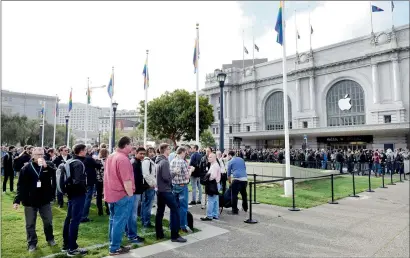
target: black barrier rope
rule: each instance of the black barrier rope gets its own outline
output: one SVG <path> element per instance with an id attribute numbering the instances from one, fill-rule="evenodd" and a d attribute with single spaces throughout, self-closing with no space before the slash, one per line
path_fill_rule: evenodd
<path id="1" fill-rule="evenodd" d="M 368 183 L 368 187 L 369 186 L 368 190 L 365 191 L 369 192 L 373 192 L 375 191 L 371 189 L 371 168 L 369 165 Z M 377 172 L 377 168 L 376 166 L 376 170 L 375 175 Z"/>
<path id="2" fill-rule="evenodd" d="M 255 224 L 258 222 L 252 218 L 252 184 L 256 182 L 249 182 L 249 218 L 247 220 L 243 221 L 248 224 Z M 253 187 L 256 188 L 256 185 Z"/>
<path id="3" fill-rule="evenodd" d="M 332 200 L 329 202 L 327 203 L 331 204 L 338 204 L 338 202 L 335 202 L 334 199 L 334 177 L 332 173 L 331 175 L 331 192 L 332 196 L 331 194 Z"/>
<path id="4" fill-rule="evenodd" d="M 354 174 L 356 173 L 352 173 L 352 177 L 353 187 L 353 194 L 349 195 L 351 197 L 355 197 L 356 198 L 361 196 L 356 195 L 355 186 L 355 179 Z"/>
<path id="5" fill-rule="evenodd" d="M 385 181 L 384 177 L 385 175 L 385 171 L 383 171 L 382 174 L 382 186 L 379 188 L 389 188 L 385 186 Z"/>
<path id="6" fill-rule="evenodd" d="M 253 204 L 260 204 L 260 203 L 256 201 L 256 184 L 254 187 L 254 197 Z M 253 174 L 254 178 L 254 182 L 256 182 L 256 178 L 257 174 Z"/>
<path id="7" fill-rule="evenodd" d="M 291 211 L 299 211 L 301 210 L 295 207 L 295 187 L 294 187 L 295 185 L 294 180 L 295 182 L 295 178 L 292 177 L 292 208 L 288 210 Z"/>

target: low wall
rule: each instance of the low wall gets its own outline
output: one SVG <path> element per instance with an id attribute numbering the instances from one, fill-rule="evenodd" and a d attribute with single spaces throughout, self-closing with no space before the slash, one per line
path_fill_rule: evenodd
<path id="1" fill-rule="evenodd" d="M 255 174 L 259 175 L 256 180 L 270 180 L 274 178 L 262 177 L 265 176 L 275 176 L 286 177 L 285 164 L 271 163 L 246 162 L 247 172 L 249 174 Z M 317 169 L 305 168 L 294 166 L 290 166 L 290 177 L 300 178 L 320 176 L 334 174 L 339 174 L 339 171 L 333 170 L 325 170 Z M 299 182 L 311 180 L 317 180 L 315 179 L 301 179 L 299 180 L 295 180 L 295 182 Z M 283 181 L 281 181 L 280 184 L 283 184 Z"/>

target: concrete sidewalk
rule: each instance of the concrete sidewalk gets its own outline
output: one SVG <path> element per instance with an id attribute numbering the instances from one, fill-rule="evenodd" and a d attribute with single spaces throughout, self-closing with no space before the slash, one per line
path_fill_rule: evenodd
<path id="1" fill-rule="evenodd" d="M 374 193 L 360 193 L 361 198 L 347 198 L 340 200 L 338 205 L 331 205 L 327 204 L 297 212 L 291 212 L 286 208 L 261 204 L 253 206 L 253 214 L 258 223 L 251 225 L 243 222 L 249 214 L 242 212 L 237 216 L 227 215 L 225 210 L 218 221 L 206 222 L 210 225 L 220 228 L 215 236 L 209 238 L 203 237 L 198 241 L 189 242 L 182 246 L 174 245 L 170 248 L 157 248 L 158 253 L 147 252 L 143 249 L 155 249 L 155 245 L 139 248 L 122 257 L 258 257 L 307 257 L 341 257 L 409 257 L 409 180 L 385 189 L 376 188 Z M 198 206 L 194 206 L 189 210 L 194 214 L 196 226 L 203 225 L 198 219 L 206 212 Z M 169 245 L 166 241 L 163 245 Z"/>

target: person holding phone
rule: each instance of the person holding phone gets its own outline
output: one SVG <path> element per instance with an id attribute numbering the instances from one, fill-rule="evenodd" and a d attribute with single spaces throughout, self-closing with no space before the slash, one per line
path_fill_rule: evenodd
<path id="1" fill-rule="evenodd" d="M 22 168 L 18 179 L 17 188 L 17 193 L 13 203 L 13 207 L 16 211 L 22 202 L 23 205 L 25 217 L 28 246 L 29 253 L 35 251 L 37 246 L 38 240 L 36 232 L 36 225 L 37 213 L 39 213 L 43 222 L 44 229 L 46 240 L 50 246 L 55 246 L 56 244 L 54 240 L 52 218 L 51 202 L 53 197 L 53 190 L 54 188 L 52 184 L 54 173 L 53 166 L 49 166 L 43 158 L 44 152 L 43 148 L 38 147 L 33 149 L 32 154 L 32 160 Z"/>

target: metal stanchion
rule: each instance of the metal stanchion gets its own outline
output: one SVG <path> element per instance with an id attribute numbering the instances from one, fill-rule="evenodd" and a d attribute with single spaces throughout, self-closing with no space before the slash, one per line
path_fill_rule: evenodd
<path id="1" fill-rule="evenodd" d="M 334 176 L 335 175 L 331 174 L 331 188 L 332 200 L 329 202 L 327 203 L 332 204 L 338 204 L 338 202 L 335 202 L 334 199 L 334 180 L 333 182 L 334 178 Z"/>
<path id="2" fill-rule="evenodd" d="M 253 204 L 260 204 L 260 203 L 256 201 L 256 183 L 253 188 L 255 189 L 253 189 L 254 191 L 254 197 Z M 253 173 L 254 178 L 254 182 L 256 182 L 256 176 L 258 175 L 254 174 Z"/>
<path id="3" fill-rule="evenodd" d="M 382 186 L 379 188 L 389 188 L 385 186 L 385 181 L 384 183 L 385 180 L 384 179 L 385 171 L 382 171 Z"/>
<path id="4" fill-rule="evenodd" d="M 369 165 L 369 169 L 368 182 L 369 187 L 367 191 L 366 189 L 366 192 L 374 192 L 371 188 L 371 168 Z M 377 171 L 376 171 L 375 170 L 375 174 L 377 174 Z M 376 169 L 377 170 L 377 167 Z"/>
<path id="5" fill-rule="evenodd" d="M 393 177 L 394 169 L 391 169 L 390 173 L 391 183 L 387 185 L 395 185 L 397 184 L 393 183 Z"/>
<path id="6" fill-rule="evenodd" d="M 353 189 L 353 194 L 349 195 L 349 197 L 356 197 L 357 198 L 361 196 L 356 195 L 355 186 L 355 179 L 354 174 L 355 174 L 353 171 L 352 175 Z"/>
<path id="7" fill-rule="evenodd" d="M 292 208 L 288 210 L 293 211 L 300 211 L 300 209 L 296 208 L 295 205 L 295 188 L 294 177 L 292 177 Z"/>
<path id="8" fill-rule="evenodd" d="M 249 192 L 249 218 L 247 220 L 243 221 L 248 224 L 256 224 L 257 222 L 256 220 L 252 219 L 252 186 L 253 182 L 249 182 L 249 189 L 250 187 Z M 256 184 L 255 187 L 256 189 Z"/>

